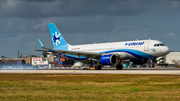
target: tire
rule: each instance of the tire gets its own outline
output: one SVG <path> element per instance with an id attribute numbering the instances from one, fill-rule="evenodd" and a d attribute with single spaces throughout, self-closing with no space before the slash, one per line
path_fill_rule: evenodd
<path id="1" fill-rule="evenodd" d="M 118 65 L 116 65 L 116 69 L 118 70 L 122 70 L 123 66 L 120 64 Z"/>
<path id="2" fill-rule="evenodd" d="M 98 70 L 101 70 L 102 68 L 102 66 L 100 65 L 98 65 Z"/>
<path id="3" fill-rule="evenodd" d="M 98 70 L 98 66 L 95 66 L 95 70 Z"/>
<path id="4" fill-rule="evenodd" d="M 102 66 L 100 65 L 96 65 L 95 68 L 95 70 L 101 70 L 102 68 Z"/>

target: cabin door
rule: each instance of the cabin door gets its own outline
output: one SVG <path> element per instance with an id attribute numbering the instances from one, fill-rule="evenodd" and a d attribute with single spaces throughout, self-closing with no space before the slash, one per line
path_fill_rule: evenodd
<path id="1" fill-rule="evenodd" d="M 149 51 L 149 43 L 151 42 L 147 41 L 146 41 L 144 46 L 144 50 L 147 51 Z"/>

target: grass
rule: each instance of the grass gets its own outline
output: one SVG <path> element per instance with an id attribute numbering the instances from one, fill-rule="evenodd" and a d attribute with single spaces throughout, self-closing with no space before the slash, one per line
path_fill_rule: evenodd
<path id="1" fill-rule="evenodd" d="M 0 100 L 18 100 L 20 101 L 25 100 L 52 101 L 60 100 L 63 101 L 72 100 L 76 101 L 83 100 L 81 101 L 88 100 L 106 100 L 108 101 L 119 100 L 127 101 L 132 100 L 145 101 L 168 100 L 166 101 L 173 100 L 180 100 L 180 75 L 129 75 L 113 74 L 91 75 L 82 75 L 60 74 L 57 75 L 53 74 L 52 75 L 46 74 L 0 74 Z"/>

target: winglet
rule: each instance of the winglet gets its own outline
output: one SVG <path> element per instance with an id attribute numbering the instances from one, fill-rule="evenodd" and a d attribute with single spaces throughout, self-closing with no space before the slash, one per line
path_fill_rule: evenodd
<path id="1" fill-rule="evenodd" d="M 38 37 L 37 39 L 41 48 L 45 47 L 44 46 L 40 40 L 39 39 Z"/>

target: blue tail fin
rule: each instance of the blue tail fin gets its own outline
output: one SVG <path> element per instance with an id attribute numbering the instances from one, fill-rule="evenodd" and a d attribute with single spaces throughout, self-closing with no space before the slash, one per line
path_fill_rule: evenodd
<path id="1" fill-rule="evenodd" d="M 49 23 L 48 26 L 49 24 L 49 28 L 52 40 L 54 48 L 54 49 L 58 49 L 67 50 L 69 45 L 63 37 L 62 35 L 53 23 Z"/>

